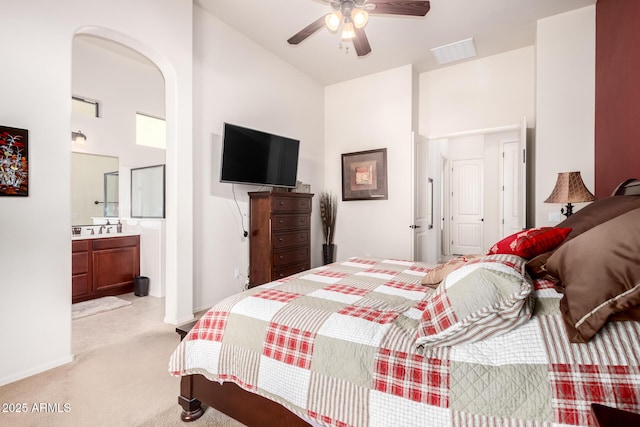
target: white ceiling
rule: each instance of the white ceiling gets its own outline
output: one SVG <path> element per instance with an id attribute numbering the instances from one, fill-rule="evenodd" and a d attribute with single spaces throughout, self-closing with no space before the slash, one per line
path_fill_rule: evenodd
<path id="1" fill-rule="evenodd" d="M 431 0 L 431 9 L 425 17 L 410 17 L 371 15 L 365 30 L 372 49 L 369 55 L 358 58 L 350 42 L 340 47 L 340 33 L 332 34 L 325 27 L 295 47 L 289 45 L 286 40 L 312 22 L 330 11 L 330 6 L 320 0 L 194 0 L 194 4 L 202 7 L 230 26 L 321 83 L 331 84 L 412 63 L 419 73 L 439 67 L 430 53 L 431 48 L 473 37 L 479 58 L 534 44 L 536 20 L 582 7 L 595 4 L 597 0 Z"/>

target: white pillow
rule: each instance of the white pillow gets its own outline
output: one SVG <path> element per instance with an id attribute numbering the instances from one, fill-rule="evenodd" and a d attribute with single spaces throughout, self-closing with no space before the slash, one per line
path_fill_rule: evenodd
<path id="1" fill-rule="evenodd" d="M 534 285 L 525 270 L 526 260 L 513 255 L 489 255 L 471 261 L 449 274 L 435 291 L 427 297 L 427 302 L 418 327 L 416 345 L 427 348 L 447 346 L 478 341 L 491 336 L 505 333 L 528 321 L 533 312 L 535 301 Z"/>

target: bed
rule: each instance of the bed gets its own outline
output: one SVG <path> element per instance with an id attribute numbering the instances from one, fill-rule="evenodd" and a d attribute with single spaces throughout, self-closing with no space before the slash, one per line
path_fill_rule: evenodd
<path id="1" fill-rule="evenodd" d="M 505 247 L 517 247 L 518 253 L 505 253 L 496 243 L 495 253 L 459 258 L 438 266 L 392 259 L 353 258 L 316 268 L 231 296 L 208 310 L 176 348 L 169 363 L 170 374 L 181 377 L 180 400 L 183 421 L 193 421 L 203 414 L 203 402 L 247 425 L 320 426 L 593 426 L 592 403 L 640 413 L 640 242 L 640 180 L 627 180 L 616 191 L 615 196 L 592 203 L 556 227 L 543 227 L 509 242 Z"/>

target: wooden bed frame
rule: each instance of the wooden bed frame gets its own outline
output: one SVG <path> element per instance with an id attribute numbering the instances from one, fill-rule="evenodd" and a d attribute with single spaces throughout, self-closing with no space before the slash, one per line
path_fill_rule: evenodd
<path id="1" fill-rule="evenodd" d="M 309 424 L 280 404 L 258 395 L 244 390 L 234 383 L 228 382 L 220 383 L 206 379 L 203 375 L 196 374 L 181 377 L 180 395 L 178 401 L 183 408 L 181 419 L 186 422 L 193 421 L 201 417 L 204 412 L 202 403 L 212 407 L 248 426 L 269 427 L 273 425 L 273 420 L 278 420 L 278 425 L 288 427 L 309 426 Z M 628 179 L 620 184 L 611 195 L 640 195 L 640 179 Z"/>

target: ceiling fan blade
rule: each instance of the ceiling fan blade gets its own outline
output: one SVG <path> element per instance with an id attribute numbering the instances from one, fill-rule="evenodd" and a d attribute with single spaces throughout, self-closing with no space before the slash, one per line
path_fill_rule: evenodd
<path id="1" fill-rule="evenodd" d="M 289 44 L 296 45 L 300 43 L 323 27 L 325 24 L 325 17 L 323 16 L 315 21 L 287 40 Z"/>
<path id="2" fill-rule="evenodd" d="M 368 40 L 363 28 L 355 28 L 355 36 L 352 40 L 355 49 L 358 57 L 365 56 L 371 52 L 371 48 Z"/>
<path id="3" fill-rule="evenodd" d="M 366 8 L 370 14 L 386 14 L 395 15 L 418 16 L 425 16 L 430 9 L 430 1 L 414 1 L 392 0 L 368 0 L 365 5 L 373 5 L 376 7 L 370 10 Z"/>

